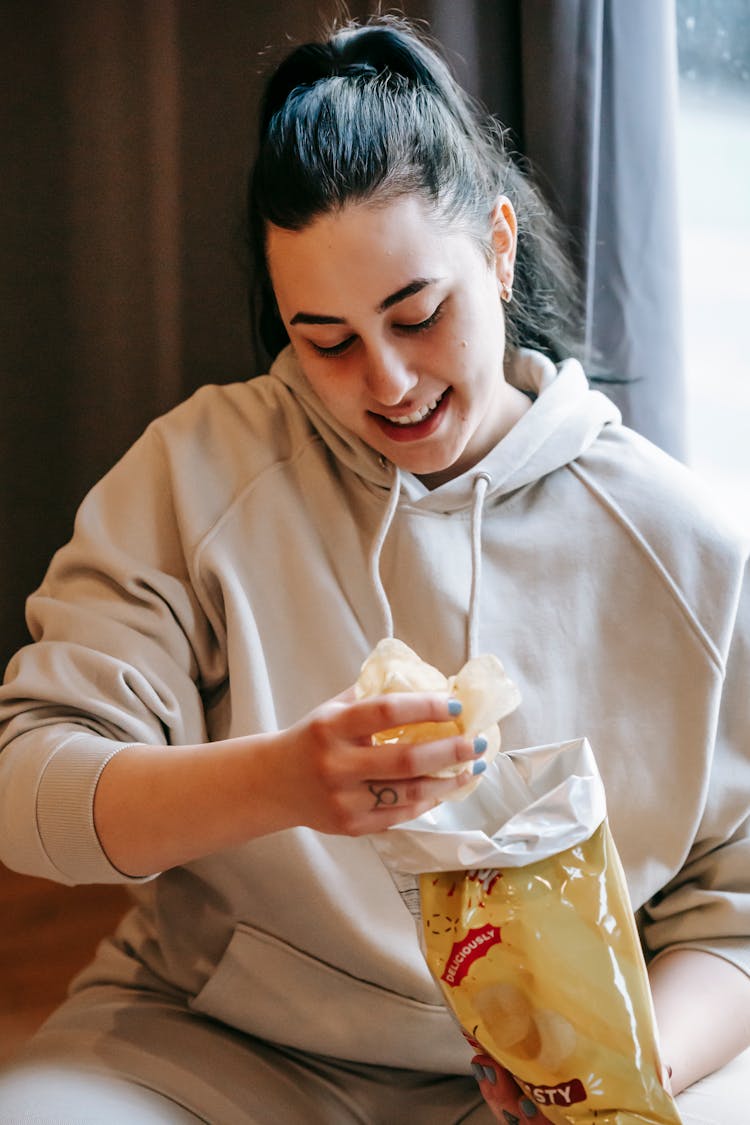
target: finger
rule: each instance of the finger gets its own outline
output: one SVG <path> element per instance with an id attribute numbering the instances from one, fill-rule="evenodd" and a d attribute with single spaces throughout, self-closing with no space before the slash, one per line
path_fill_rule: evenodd
<path id="1" fill-rule="evenodd" d="M 388 807 L 371 808 L 363 809 L 362 814 L 352 820 L 351 827 L 348 831 L 350 835 L 367 835 L 383 831 L 416 818 L 436 807 L 441 802 L 431 799 L 414 805 L 398 804 Z"/>
<path id="2" fill-rule="evenodd" d="M 336 733 L 342 739 L 369 743 L 372 736 L 380 732 L 417 723 L 437 723 L 454 722 L 460 711 L 460 702 L 434 693 L 392 693 L 359 700 L 339 708 L 332 718 Z"/>
<path id="3" fill-rule="evenodd" d="M 489 1056 L 482 1054 L 472 1058 L 472 1070 L 485 1099 L 492 1108 L 500 1114 L 499 1120 L 510 1125 L 520 1125 L 529 1121 L 546 1120 L 541 1118 L 538 1108 L 533 1101 L 522 1092 L 512 1075 Z"/>
<path id="4" fill-rule="evenodd" d="M 367 747 L 357 755 L 351 754 L 346 765 L 353 776 L 365 774 L 369 780 L 387 779 L 411 779 L 432 776 L 440 771 L 460 766 L 466 768 L 479 760 L 487 747 L 487 741 L 480 736 L 474 739 L 461 735 L 428 742 L 385 744 L 373 748 Z"/>
<path id="5" fill-rule="evenodd" d="M 665 1090 L 671 1095 L 672 1093 L 672 1073 L 673 1075 L 672 1067 L 662 1063 L 660 1063 L 660 1076 L 661 1082 Z"/>
<path id="6" fill-rule="evenodd" d="M 373 779 L 363 783 L 363 797 L 365 808 L 372 812 L 391 812 L 398 808 L 404 815 L 401 819 L 418 814 L 413 811 L 416 807 L 427 809 L 432 808 L 447 798 L 458 789 L 469 783 L 474 776 L 472 770 L 465 770 L 456 776 L 446 779 L 418 778 L 404 783 L 394 779 Z"/>

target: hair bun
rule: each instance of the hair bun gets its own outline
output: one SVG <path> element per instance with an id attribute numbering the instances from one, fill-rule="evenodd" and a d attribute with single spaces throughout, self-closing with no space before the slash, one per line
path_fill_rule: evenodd
<path id="1" fill-rule="evenodd" d="M 389 74 L 401 77 L 411 83 L 427 86 L 434 89 L 436 84 L 432 68 L 420 42 L 411 34 L 402 33 L 393 19 L 386 24 L 348 28 L 334 35 L 330 41 L 333 50 L 345 65 L 357 64 L 368 67 L 373 74 Z"/>
<path id="2" fill-rule="evenodd" d="M 355 78 L 366 77 L 368 78 L 377 77 L 380 72 L 372 63 L 363 60 L 361 61 L 355 61 L 341 64 L 336 67 L 334 72 L 336 75 Z"/>
<path id="3" fill-rule="evenodd" d="M 318 81 L 339 76 L 355 78 L 374 78 L 381 75 L 396 76 L 410 83 L 438 91 L 441 85 L 431 67 L 428 54 L 414 37 L 403 33 L 390 20 L 389 24 L 348 27 L 336 32 L 325 43 L 307 43 L 296 48 L 280 65 L 268 84 L 261 113 L 261 134 L 265 133 L 272 116 L 280 110 L 294 89 L 313 86 Z"/>

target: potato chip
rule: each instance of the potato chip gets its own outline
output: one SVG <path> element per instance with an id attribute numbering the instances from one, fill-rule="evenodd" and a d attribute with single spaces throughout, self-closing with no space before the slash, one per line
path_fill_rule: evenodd
<path id="1" fill-rule="evenodd" d="M 456 675 L 447 677 L 434 667 L 421 659 L 410 647 L 396 638 L 385 638 L 379 642 L 362 666 L 356 686 L 357 698 L 367 698 L 380 694 L 398 692 L 439 692 L 461 701 L 462 713 L 454 720 L 438 723 L 419 723 L 383 731 L 373 737 L 373 745 L 380 745 L 403 741 L 416 742 L 436 740 L 460 733 L 470 737 L 484 736 L 488 744 L 482 756 L 488 763 L 497 755 L 501 744 L 498 722 L 518 706 L 520 699 L 518 688 L 507 676 L 499 659 L 489 653 L 470 659 Z M 450 795 L 451 800 L 463 799 L 480 783 L 480 775 Z M 445 777 L 454 776 L 466 768 L 466 763 L 459 763 L 436 772 L 430 776 Z"/>

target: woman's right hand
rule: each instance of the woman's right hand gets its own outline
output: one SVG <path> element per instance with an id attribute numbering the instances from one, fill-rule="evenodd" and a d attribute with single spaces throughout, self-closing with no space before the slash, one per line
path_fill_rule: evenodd
<path id="1" fill-rule="evenodd" d="M 411 723 L 448 722 L 454 717 L 446 697 L 433 694 L 394 694 L 356 701 L 352 689 L 320 706 L 288 729 L 187 746 L 129 746 L 113 756 L 100 774 L 94 800 L 94 821 L 99 840 L 112 865 L 124 875 L 145 876 L 262 836 L 302 825 L 327 833 L 353 836 L 376 832 L 425 812 L 472 778 L 472 766 L 483 767 L 470 738 L 454 735 L 431 742 L 372 746 L 372 734 Z M 456 776 L 435 779 L 426 775 L 461 762 L 467 767 Z"/>
<path id="2" fill-rule="evenodd" d="M 426 812 L 472 779 L 474 768 L 479 773 L 484 767 L 472 739 L 458 734 L 428 742 L 371 745 L 374 733 L 415 723 L 449 723 L 455 718 L 457 703 L 432 693 L 394 693 L 356 701 L 351 690 L 325 703 L 279 735 L 274 767 L 288 797 L 290 820 L 326 833 L 356 836 L 379 831 Z M 427 775 L 460 763 L 466 768 L 450 778 L 435 778 Z"/>

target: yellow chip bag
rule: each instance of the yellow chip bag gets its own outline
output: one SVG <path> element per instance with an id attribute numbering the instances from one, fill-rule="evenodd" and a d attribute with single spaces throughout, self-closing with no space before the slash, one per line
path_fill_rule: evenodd
<path id="1" fill-rule="evenodd" d="M 587 841 L 527 866 L 421 874 L 419 879 L 425 955 L 447 1003 L 472 1041 L 509 1071 L 550 1121 L 564 1125 L 675 1125 L 681 1121 L 673 1100 L 661 1084 L 656 1032 L 646 971 L 617 853 L 605 819 Z"/>
<path id="2" fill-rule="evenodd" d="M 676 1105 L 661 1083 L 657 1033 L 646 969 L 621 865 L 607 822 L 604 792 L 591 748 L 585 739 L 498 754 L 500 740 L 491 727 L 518 704 L 520 696 L 495 658 L 478 657 L 449 681 L 399 641 L 381 641 L 363 667 L 357 689 L 360 697 L 391 690 L 447 690 L 463 700 L 464 734 L 490 730 L 492 749 L 487 770 L 463 801 L 445 802 L 428 813 L 371 838 L 416 920 L 426 960 L 447 1004 L 470 1042 L 507 1069 L 550 1122 L 564 1125 L 681 1125 Z M 440 737 L 439 733 L 409 727 L 376 735 L 374 743 Z M 419 907 L 415 903 L 418 876 Z"/>

